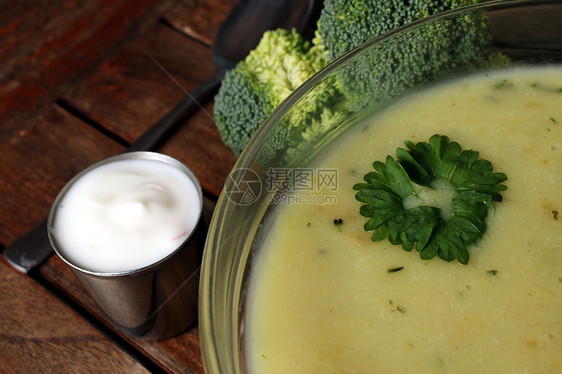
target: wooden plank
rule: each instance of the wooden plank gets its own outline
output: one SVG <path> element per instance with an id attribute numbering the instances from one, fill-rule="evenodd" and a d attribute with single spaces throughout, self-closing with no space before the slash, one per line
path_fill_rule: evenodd
<path id="1" fill-rule="evenodd" d="M 86 115 L 129 142 L 133 141 L 138 137 L 151 125 L 156 122 L 184 97 L 183 89 L 190 91 L 206 79 L 211 77 L 213 70 L 211 55 L 208 48 L 162 24 L 157 24 L 140 37 L 122 49 L 117 55 L 100 65 L 90 77 L 82 82 L 74 89 L 65 94 L 64 99 Z M 157 64 L 163 66 L 163 71 Z M 166 75 L 171 74 L 172 79 Z"/>
<path id="2" fill-rule="evenodd" d="M 182 89 L 190 91 L 214 73 L 210 49 L 197 42 L 192 40 L 164 25 L 158 24 L 148 30 L 146 34 L 133 41 L 114 57 L 100 65 L 90 77 L 65 96 L 65 100 L 71 105 L 109 130 L 127 141 L 132 142 L 180 101 L 186 95 Z M 203 111 L 199 111 L 185 123 L 171 141 L 160 150 L 186 163 L 196 174 L 205 190 L 214 196 L 218 196 L 226 178 L 235 161 L 235 157 L 222 141 L 212 118 L 212 107 L 208 104 Z"/>
<path id="3" fill-rule="evenodd" d="M 102 0 L 81 1 L 63 0 L 46 1 L 24 0 L 5 0 L 0 3 L 0 82 L 0 143 L 10 138 L 30 121 L 31 121 L 76 81 L 114 53 L 125 41 L 154 24 L 177 0 L 120 0 L 116 1 Z"/>
<path id="4" fill-rule="evenodd" d="M 2 214 L 0 229 L 0 243 L 6 246 L 46 216 L 54 199 L 65 183 L 81 170 L 92 163 L 121 151 L 123 147 L 71 116 L 56 105 L 50 105 L 49 111 L 37 118 L 35 122 L 22 129 L 13 137 L 0 145 L 2 160 L 0 164 L 0 210 Z"/>
<path id="5" fill-rule="evenodd" d="M 211 45 L 213 37 L 220 25 L 222 21 L 227 15 L 238 0 L 210 0 L 204 1 L 196 0 L 182 1 L 164 14 L 164 19 L 177 29 L 192 37 L 205 43 Z"/>
<path id="6" fill-rule="evenodd" d="M 225 180 L 236 162 L 236 158 L 230 149 L 225 146 L 212 119 L 208 117 L 212 111 L 212 104 L 208 104 L 205 108 L 205 111 L 199 111 L 181 127 L 177 131 L 172 139 L 162 146 L 159 151 L 165 153 L 174 155 L 188 165 L 194 172 L 197 176 L 205 190 L 214 197 L 218 197 L 224 185 Z"/>
<path id="7" fill-rule="evenodd" d="M 39 373 L 60 372 L 77 373 L 113 373 L 117 372 L 130 373 L 149 373 L 142 365 L 127 353 L 119 349 L 114 343 L 53 296 L 39 286 L 30 278 L 16 272 L 1 257 L 0 262 L 0 332 L 0 353 L 1 371 L 8 373 Z"/>
<path id="8" fill-rule="evenodd" d="M 199 333 L 198 326 L 195 326 L 184 333 L 174 338 L 159 341 L 149 344 L 145 342 L 140 342 L 142 347 L 151 357 L 159 359 L 158 363 L 171 373 L 181 373 L 204 374 L 204 370 L 201 355 Z"/>

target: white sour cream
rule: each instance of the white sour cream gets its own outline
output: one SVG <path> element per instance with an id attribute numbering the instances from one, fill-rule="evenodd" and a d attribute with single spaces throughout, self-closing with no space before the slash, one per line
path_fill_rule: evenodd
<path id="1" fill-rule="evenodd" d="M 61 255 L 74 265 L 93 272 L 110 273 L 134 270 L 153 264 L 166 257 L 179 247 L 195 228 L 199 217 L 201 204 L 198 191 L 194 183 L 183 171 L 172 165 L 158 160 L 134 159 L 114 161 L 97 167 L 86 173 L 72 184 L 57 206 L 51 229 L 51 234 Z"/>

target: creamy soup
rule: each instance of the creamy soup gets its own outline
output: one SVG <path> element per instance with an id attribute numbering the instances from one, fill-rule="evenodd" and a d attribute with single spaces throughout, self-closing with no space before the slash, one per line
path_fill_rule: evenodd
<path id="1" fill-rule="evenodd" d="M 562 213 L 562 140 L 562 71 L 551 68 L 533 69 L 513 68 L 486 75 L 469 77 L 438 85 L 397 103 L 367 122 L 345 133 L 314 162 L 311 167 L 337 171 L 337 188 L 297 192 L 301 197 L 278 209 L 264 245 L 256 259 L 251 277 L 245 326 L 247 359 L 252 373 L 562 373 Z M 371 234 L 363 229 L 366 219 L 360 215 L 353 188 L 372 167 L 373 160 L 383 161 L 407 140 L 427 142 L 433 134 L 446 135 L 465 149 L 473 149 L 494 165 L 494 170 L 508 175 L 502 203 L 497 203 L 487 218 L 488 228 L 481 241 L 469 249 L 470 259 L 467 265 L 440 259 L 422 260 L 417 251 L 407 252 L 385 240 L 378 242 L 371 241 Z"/>

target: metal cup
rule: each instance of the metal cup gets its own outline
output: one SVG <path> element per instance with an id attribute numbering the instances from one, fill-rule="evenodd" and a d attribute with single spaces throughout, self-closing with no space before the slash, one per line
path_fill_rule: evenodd
<path id="1" fill-rule="evenodd" d="M 74 177 L 61 191 L 54 202 L 49 215 L 47 225 L 51 244 L 60 258 L 68 264 L 74 275 L 92 297 L 114 326 L 129 336 L 147 339 L 160 339 L 173 336 L 185 330 L 197 320 L 197 303 L 199 280 L 199 273 L 205 237 L 205 230 L 202 218 L 202 207 L 203 197 L 200 185 L 193 172 L 182 163 L 166 155 L 150 152 L 130 152 L 108 158 L 92 165 Z M 112 273 L 97 272 L 82 268 L 65 257 L 64 251 L 57 247 L 56 237 L 51 233 L 58 205 L 70 187 L 82 176 L 93 169 L 114 161 L 132 159 L 156 160 L 175 166 L 187 175 L 196 187 L 199 197 L 199 217 L 196 227 L 178 248 L 166 257 L 153 264 L 134 270 Z"/>

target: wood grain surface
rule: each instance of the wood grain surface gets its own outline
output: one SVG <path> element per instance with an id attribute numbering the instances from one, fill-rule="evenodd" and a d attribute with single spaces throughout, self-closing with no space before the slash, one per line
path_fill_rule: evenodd
<path id="1" fill-rule="evenodd" d="M 0 66 L 0 98 L 3 104 L 0 108 L 0 116 L 2 120 L 0 139 L 6 139 L 18 131 L 22 124 L 33 120 L 37 113 L 59 97 L 70 87 L 87 74 L 97 65 L 115 53 L 131 38 L 159 20 L 159 16 L 177 2 L 170 0 L 165 1 L 145 0 L 121 0 L 117 1 L 105 0 L 74 1 L 64 0 L 43 1 L 31 0 L 6 0 L 0 3 L 1 24 L 0 31 L 0 55 L 2 59 Z"/>
<path id="2" fill-rule="evenodd" d="M 48 292 L 38 287 L 32 279 L 13 271 L 4 260 L 0 257 L 0 299 L 2 303 L 0 310 L 0 359 L 1 363 L 0 372 L 11 373 L 147 373 L 147 369 L 133 357 L 118 347 L 108 338 Z"/>
<path id="3" fill-rule="evenodd" d="M 87 2 L 72 0 L 2 0 L 0 5 L 0 152 L 3 161 L 0 165 L 0 249 L 4 248 L 46 216 L 56 195 L 69 179 L 91 163 L 120 152 L 199 84 L 210 77 L 214 70 L 210 46 L 214 34 L 236 0 L 92 0 Z M 43 266 L 28 276 L 19 274 L 2 259 L 0 268 L 0 372 L 21 373 L 167 372 L 203 373 L 197 324 L 174 338 L 157 341 L 146 341 L 127 337 L 115 330 L 58 257 L 52 255 Z M 159 150 L 187 164 L 197 175 L 204 190 L 205 220 L 209 221 L 222 186 L 235 161 L 234 155 L 222 142 L 213 121 L 211 100 L 183 124 Z"/>

